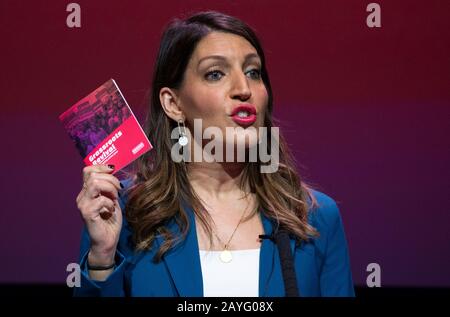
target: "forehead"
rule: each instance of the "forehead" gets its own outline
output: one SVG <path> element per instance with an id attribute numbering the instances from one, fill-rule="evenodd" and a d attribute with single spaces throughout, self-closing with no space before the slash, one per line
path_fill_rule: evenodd
<path id="1" fill-rule="evenodd" d="M 215 31 L 210 33 L 201 40 L 200 41 L 197 46 L 193 53 L 192 58 L 194 61 L 210 55 L 221 55 L 225 57 L 234 58 L 244 57 L 246 55 L 250 53 L 257 53 L 256 49 L 252 46 L 250 42 L 243 37 L 231 33 L 219 32 Z"/>

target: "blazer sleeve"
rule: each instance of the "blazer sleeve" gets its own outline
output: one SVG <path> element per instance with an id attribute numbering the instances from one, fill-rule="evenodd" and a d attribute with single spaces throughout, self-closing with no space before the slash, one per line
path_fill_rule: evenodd
<path id="1" fill-rule="evenodd" d="M 127 199 L 127 195 L 125 190 L 121 190 L 122 195 L 119 201 L 123 215 L 123 221 L 115 258 L 116 266 L 112 274 L 104 281 L 95 281 L 90 278 L 86 266 L 88 254 L 90 247 L 90 239 L 86 227 L 84 226 L 82 231 L 80 247 L 80 258 L 79 262 L 80 266 L 80 287 L 76 287 L 74 290 L 74 296 L 95 296 L 120 297 L 128 295 L 129 285 L 128 281 L 127 269 L 130 257 L 132 256 L 134 248 L 131 241 L 131 232 L 126 220 L 124 211 Z M 130 186 L 132 180 L 122 181 L 125 189 Z"/>
<path id="2" fill-rule="evenodd" d="M 90 278 L 89 275 L 86 264 L 90 246 L 89 237 L 86 228 L 83 228 L 80 251 L 80 287 L 76 287 L 74 290 L 74 297 L 120 297 L 125 296 L 124 288 L 124 284 L 126 261 L 125 256 L 117 249 L 115 258 L 116 266 L 112 274 L 104 281 L 95 281 Z"/>
<path id="3" fill-rule="evenodd" d="M 320 193 L 322 196 L 319 200 L 322 205 L 319 209 L 317 215 L 317 228 L 321 237 L 319 238 L 321 246 L 322 262 L 320 273 L 320 282 L 321 296 L 335 297 L 346 296 L 355 296 L 348 247 L 343 224 L 339 209 L 335 201 L 324 194 Z"/>

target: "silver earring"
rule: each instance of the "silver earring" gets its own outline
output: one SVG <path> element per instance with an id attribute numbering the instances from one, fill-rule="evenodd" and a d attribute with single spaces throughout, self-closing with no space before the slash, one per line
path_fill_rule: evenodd
<path id="1" fill-rule="evenodd" d="M 188 143 L 188 139 L 186 133 L 186 129 L 184 123 L 184 121 L 180 119 L 179 121 L 178 119 L 178 124 L 179 136 L 178 143 L 183 147 L 187 145 Z M 180 125 L 180 123 L 182 125 L 182 129 Z"/>

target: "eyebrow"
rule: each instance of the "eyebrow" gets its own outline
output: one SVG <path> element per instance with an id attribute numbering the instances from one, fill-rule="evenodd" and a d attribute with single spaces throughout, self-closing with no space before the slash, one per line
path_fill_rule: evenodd
<path id="1" fill-rule="evenodd" d="M 227 61 L 226 57 L 225 57 L 221 55 L 209 55 L 211 56 L 207 56 L 200 59 L 198 63 L 198 66 L 203 62 L 206 60 L 211 59 L 223 61 Z M 260 59 L 259 55 L 255 53 L 250 53 L 245 56 L 245 62 L 253 58 L 257 58 Z"/>

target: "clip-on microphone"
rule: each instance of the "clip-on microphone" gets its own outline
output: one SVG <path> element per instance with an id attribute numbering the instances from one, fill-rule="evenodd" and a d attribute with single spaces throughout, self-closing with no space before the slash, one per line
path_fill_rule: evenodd
<path id="1" fill-rule="evenodd" d="M 298 297 L 300 296 L 298 288 L 293 256 L 291 252 L 289 235 L 287 231 L 282 230 L 278 231 L 274 234 L 268 235 L 264 234 L 259 236 L 260 239 L 268 239 L 273 241 L 276 243 L 279 253 L 283 279 L 284 283 L 285 293 L 286 297 Z"/>

